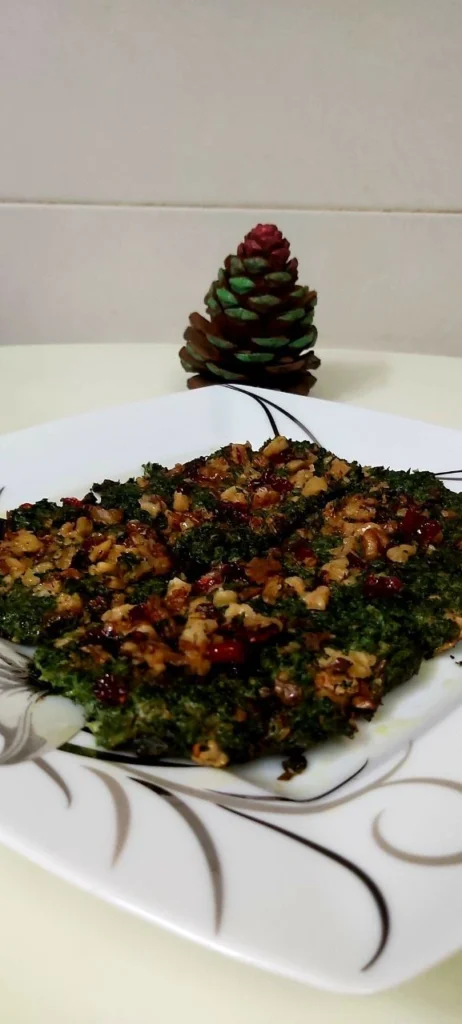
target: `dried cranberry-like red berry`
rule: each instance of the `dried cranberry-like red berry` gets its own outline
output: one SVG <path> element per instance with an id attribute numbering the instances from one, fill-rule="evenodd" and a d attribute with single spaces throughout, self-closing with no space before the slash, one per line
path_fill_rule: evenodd
<path id="1" fill-rule="evenodd" d="M 134 629 L 130 634 L 130 640 L 136 643 L 141 644 L 145 644 L 148 638 L 144 632 L 140 630 Z"/>
<path id="2" fill-rule="evenodd" d="M 97 644 L 99 645 L 103 643 L 106 638 L 101 625 L 96 625 L 91 627 L 86 631 L 84 639 L 85 643 L 85 646 L 89 644 Z"/>
<path id="3" fill-rule="evenodd" d="M 442 531 L 441 524 L 436 520 L 432 520 L 427 518 L 415 508 L 410 508 L 407 511 L 400 528 L 402 533 L 407 537 L 415 537 L 424 545 L 439 543 L 442 539 Z"/>
<path id="4" fill-rule="evenodd" d="M 202 594 L 207 594 L 216 587 L 221 585 L 223 581 L 223 572 L 221 568 L 217 568 L 200 577 L 196 582 L 195 587 L 196 591 Z"/>
<path id="5" fill-rule="evenodd" d="M 184 475 L 182 483 L 185 480 L 194 481 L 197 477 L 198 472 L 203 468 L 206 462 L 206 458 L 203 456 L 201 456 L 189 461 L 183 468 Z"/>
<path id="6" fill-rule="evenodd" d="M 292 491 L 293 486 L 288 477 L 277 475 L 274 471 L 274 467 L 269 465 L 263 472 L 258 479 L 254 481 L 252 486 L 254 490 L 260 487 L 265 486 L 274 490 L 283 495 Z"/>
<path id="7" fill-rule="evenodd" d="M 441 524 L 435 520 L 426 520 L 418 531 L 419 538 L 423 544 L 437 544 L 443 539 Z"/>
<path id="8" fill-rule="evenodd" d="M 301 538 L 291 547 L 291 552 L 298 560 L 303 561 L 309 558 L 313 558 L 314 553 L 312 548 L 307 541 Z"/>
<path id="9" fill-rule="evenodd" d="M 385 523 L 389 521 L 391 517 L 391 512 L 389 507 L 385 505 L 385 506 L 378 505 L 375 510 L 375 514 L 374 518 L 376 523 L 380 524 Z"/>
<path id="10" fill-rule="evenodd" d="M 357 568 L 363 568 L 366 563 L 365 559 L 364 559 L 355 552 L 352 551 L 348 553 L 348 561 L 351 566 Z"/>
<path id="11" fill-rule="evenodd" d="M 221 567 L 223 574 L 223 582 L 228 583 L 240 581 L 247 582 L 247 577 L 244 566 L 239 563 L 226 563 Z"/>
<path id="12" fill-rule="evenodd" d="M 238 526 L 247 526 L 249 523 L 250 510 L 242 504 L 224 501 L 219 501 L 219 511 L 224 514 L 230 524 Z"/>
<path id="13" fill-rule="evenodd" d="M 246 636 L 248 643 L 252 645 L 266 642 L 269 639 L 279 633 L 279 629 L 275 624 L 271 624 L 267 627 L 263 627 L 254 631 L 247 631 Z"/>
<path id="14" fill-rule="evenodd" d="M 418 533 L 425 521 L 425 517 L 419 511 L 416 507 L 412 507 L 407 510 L 400 526 L 400 532 L 407 537 L 412 537 Z"/>
<path id="15" fill-rule="evenodd" d="M 89 558 L 87 552 L 79 548 L 72 558 L 71 565 L 72 569 L 82 571 L 88 568 L 89 564 Z"/>
<path id="16" fill-rule="evenodd" d="M 291 492 L 293 488 L 291 481 L 286 477 L 282 476 L 274 475 L 272 479 L 270 484 L 271 488 L 275 490 L 282 495 L 285 495 Z"/>
<path id="17" fill-rule="evenodd" d="M 404 585 L 399 577 L 393 576 L 378 576 L 373 574 L 369 574 L 364 581 L 363 588 L 364 593 L 367 598 L 387 598 L 397 595 L 402 590 Z"/>
<path id="18" fill-rule="evenodd" d="M 89 600 L 88 605 L 89 609 L 96 614 L 103 614 L 106 610 L 108 605 L 108 601 L 101 595 L 96 597 Z"/>
<path id="19" fill-rule="evenodd" d="M 211 644 L 208 653 L 208 658 L 213 664 L 218 663 L 244 663 L 246 654 L 244 643 L 240 640 L 231 638 Z"/>
<path id="20" fill-rule="evenodd" d="M 82 500 L 75 497 L 66 497 L 61 499 L 64 506 L 68 506 L 78 508 L 84 507 L 84 503 Z"/>
<path id="21" fill-rule="evenodd" d="M 129 691 L 127 682 L 111 673 L 106 673 L 96 681 L 93 688 L 95 697 L 103 703 L 112 706 L 121 706 L 125 704 L 128 698 Z"/>

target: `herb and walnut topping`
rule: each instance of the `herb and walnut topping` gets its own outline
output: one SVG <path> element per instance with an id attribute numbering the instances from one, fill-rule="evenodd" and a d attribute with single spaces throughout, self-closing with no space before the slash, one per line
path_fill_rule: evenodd
<path id="1" fill-rule="evenodd" d="M 9 514 L 0 534 L 0 635 L 39 645 L 34 658 L 34 679 L 72 697 L 86 708 L 88 726 L 103 747 L 126 746 L 152 756 L 174 754 L 219 767 L 266 753 L 294 754 L 330 736 L 353 733 L 358 719 L 371 717 L 387 691 L 415 673 L 421 660 L 453 645 L 462 635 L 462 500 L 427 473 L 404 473 L 349 464 L 316 445 L 276 437 L 254 452 L 249 444 L 235 444 L 170 470 L 152 462 L 136 480 L 97 483 L 84 498 L 25 505 Z"/>

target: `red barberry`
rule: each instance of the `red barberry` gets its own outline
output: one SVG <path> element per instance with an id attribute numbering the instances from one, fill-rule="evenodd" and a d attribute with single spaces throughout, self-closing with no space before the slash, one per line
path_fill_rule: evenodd
<path id="1" fill-rule="evenodd" d="M 424 515 L 414 506 L 408 509 L 400 525 L 400 532 L 407 537 L 412 537 L 416 535 L 425 521 Z"/>
<path id="2" fill-rule="evenodd" d="M 210 646 L 208 653 L 208 658 L 213 664 L 218 663 L 244 663 L 246 654 L 245 645 L 240 640 L 231 638 L 213 643 Z"/>
<path id="3" fill-rule="evenodd" d="M 223 572 L 221 568 L 217 568 L 205 574 L 198 579 L 195 584 L 195 589 L 198 593 L 207 594 L 216 587 L 220 586 L 223 581 Z"/>
<path id="4" fill-rule="evenodd" d="M 129 693 L 128 683 L 123 679 L 111 673 L 106 673 L 94 683 L 93 689 L 95 697 L 103 703 L 112 706 L 120 706 L 126 703 Z"/>
<path id="5" fill-rule="evenodd" d="M 305 539 L 301 538 L 297 540 L 291 549 L 291 554 L 293 554 L 296 559 L 300 561 L 304 561 L 309 558 L 312 559 L 314 554 L 312 549 L 308 542 Z"/>
<path id="6" fill-rule="evenodd" d="M 246 636 L 248 643 L 252 645 L 264 643 L 279 632 L 278 628 L 275 624 L 271 624 L 267 627 L 263 627 L 257 630 L 251 632 L 247 630 Z"/>
<path id="7" fill-rule="evenodd" d="M 78 508 L 84 507 L 84 503 L 82 500 L 75 497 L 66 497 L 62 499 L 62 505 L 67 506 Z"/>
<path id="8" fill-rule="evenodd" d="M 423 544 L 438 544 L 443 538 L 442 529 L 440 523 L 435 520 L 426 520 L 422 525 L 418 532 L 419 538 Z"/>
<path id="9" fill-rule="evenodd" d="M 400 593 L 404 585 L 400 578 L 396 576 L 384 576 L 369 574 L 365 579 L 363 586 L 364 595 L 368 598 L 386 598 L 394 596 Z"/>

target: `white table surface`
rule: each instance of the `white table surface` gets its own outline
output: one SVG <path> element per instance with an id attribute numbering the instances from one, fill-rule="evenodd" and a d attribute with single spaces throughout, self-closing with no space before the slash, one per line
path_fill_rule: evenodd
<path id="1" fill-rule="evenodd" d="M 330 995 L 262 972 L 206 950 L 125 913 L 69 886 L 0 846 L 0 1021 L 5 1024 L 203 1024 L 206 1020 L 224 1024 L 277 1024 L 288 1019 L 292 1024 L 390 1024 L 447 1024 L 462 1020 L 462 954 L 454 957 L 417 979 L 385 994 L 361 998 Z M 0 433 L 63 416 L 182 389 L 186 380 L 172 345 L 121 345 L 0 347 Z M 322 365 L 313 395 L 462 428 L 462 359 L 443 357 L 321 349 Z"/>

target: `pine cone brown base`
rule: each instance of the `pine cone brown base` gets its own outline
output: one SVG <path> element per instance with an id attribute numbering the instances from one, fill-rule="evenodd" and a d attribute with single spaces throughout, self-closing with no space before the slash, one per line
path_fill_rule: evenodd
<path id="1" fill-rule="evenodd" d="M 237 387 L 248 386 L 260 387 L 282 392 L 302 395 L 306 397 L 318 379 L 312 373 L 306 372 L 301 375 L 296 381 L 287 381 L 279 379 L 277 381 L 265 379 L 264 381 L 250 380 L 233 385 Z M 205 377 L 200 374 L 188 378 L 187 387 L 192 390 L 209 386 L 216 386 L 220 384 L 218 380 Z"/>

